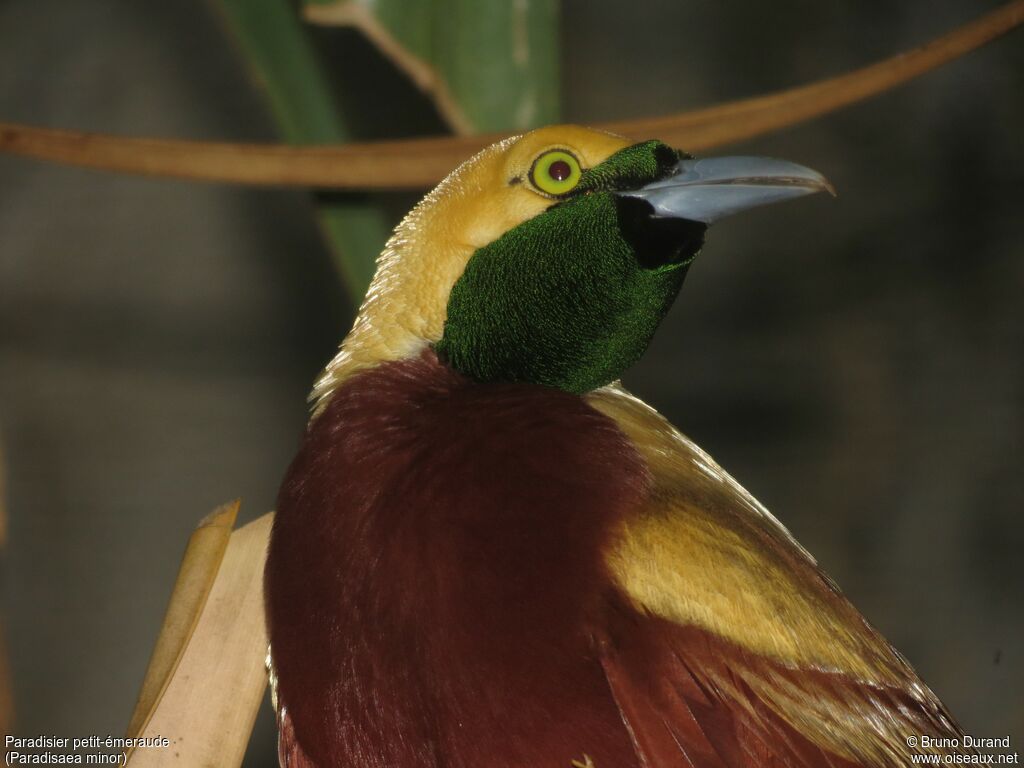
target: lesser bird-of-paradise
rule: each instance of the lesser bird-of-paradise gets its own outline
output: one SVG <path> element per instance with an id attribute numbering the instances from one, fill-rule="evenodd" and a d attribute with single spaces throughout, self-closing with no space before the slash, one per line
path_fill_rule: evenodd
<path id="1" fill-rule="evenodd" d="M 910 737 L 933 736 L 937 755 L 961 732 L 947 711 L 896 650 L 871 627 L 781 524 L 695 444 L 616 382 L 641 356 L 700 250 L 709 225 L 744 209 L 831 189 L 821 174 L 792 162 L 751 157 L 695 159 L 658 141 L 635 143 L 605 132 L 557 125 L 498 142 L 459 167 L 419 204 L 394 231 L 353 328 L 315 387 L 314 417 L 281 489 L 264 578 L 282 766 L 557 768 L 704 768 L 714 766 L 903 766 L 911 759 Z"/>

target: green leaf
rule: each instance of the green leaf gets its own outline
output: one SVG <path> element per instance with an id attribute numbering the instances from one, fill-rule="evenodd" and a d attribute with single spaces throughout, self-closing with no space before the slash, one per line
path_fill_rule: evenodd
<path id="1" fill-rule="evenodd" d="M 516 131 L 558 121 L 559 105 L 558 1 L 550 0 L 305 0 L 304 16 L 314 23 L 357 27 L 422 89 L 432 96 L 440 112 L 456 132 L 467 133 L 509 130 Z"/>
<path id="2" fill-rule="evenodd" d="M 293 144 L 323 144 L 347 142 L 352 139 L 352 130 L 336 106 L 329 82 L 318 61 L 306 30 L 288 0 L 215 0 L 257 83 L 265 93 L 271 110 L 285 140 Z M 346 195 L 319 201 L 317 209 L 318 222 L 330 247 L 335 265 L 351 297 L 357 304 L 362 298 L 373 274 L 376 255 L 380 252 L 388 233 L 388 219 L 382 210 L 365 197 Z"/>

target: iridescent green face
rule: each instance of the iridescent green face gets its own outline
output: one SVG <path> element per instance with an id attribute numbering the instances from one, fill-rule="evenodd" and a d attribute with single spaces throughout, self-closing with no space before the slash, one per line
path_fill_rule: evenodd
<path id="1" fill-rule="evenodd" d="M 532 167 L 529 182 L 556 201 L 543 213 L 519 225 L 474 254 L 450 296 L 444 335 L 435 348 L 454 368 L 479 381 L 510 381 L 543 384 L 580 394 L 614 381 L 640 357 L 681 287 L 688 265 L 702 244 L 705 224 L 678 219 L 653 217 L 651 206 L 641 200 L 616 194 L 664 178 L 679 163 L 679 153 L 654 140 L 623 149 L 595 168 L 583 170 L 571 152 L 556 150 L 543 154 Z"/>
<path id="2" fill-rule="evenodd" d="M 595 167 L 584 169 L 569 149 L 550 149 L 535 160 L 527 180 L 534 190 L 552 199 L 552 206 L 475 252 L 450 295 L 443 336 L 435 348 L 452 367 L 479 381 L 531 382 L 582 394 L 618 379 L 642 354 L 679 291 L 690 264 L 702 246 L 707 225 L 748 208 L 832 189 L 820 174 L 791 162 L 753 157 L 693 159 L 655 140 L 626 147 Z"/>

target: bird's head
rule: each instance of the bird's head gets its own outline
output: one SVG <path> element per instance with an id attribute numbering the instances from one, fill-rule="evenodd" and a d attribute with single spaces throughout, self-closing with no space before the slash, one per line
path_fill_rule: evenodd
<path id="1" fill-rule="evenodd" d="M 831 188 L 820 174 L 791 162 L 750 157 L 695 159 L 658 141 L 634 143 L 615 135 L 574 126 L 551 126 L 496 143 L 463 164 L 422 200 L 396 229 L 379 260 L 378 269 L 354 326 L 313 393 L 320 399 L 351 373 L 383 361 L 411 357 L 430 344 L 444 361 L 473 380 L 535 382 L 580 394 L 614 381 L 640 357 L 678 292 L 709 224 L 744 209 Z"/>

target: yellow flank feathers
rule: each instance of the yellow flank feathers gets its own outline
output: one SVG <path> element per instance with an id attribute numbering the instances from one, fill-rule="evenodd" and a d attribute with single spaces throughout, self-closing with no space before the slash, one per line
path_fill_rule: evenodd
<path id="1" fill-rule="evenodd" d="M 548 126 L 492 145 L 461 165 L 415 207 L 397 227 L 378 260 L 377 271 L 351 331 L 315 385 L 311 398 L 318 413 L 337 385 L 354 372 L 384 361 L 406 358 L 442 337 L 449 293 L 475 251 L 551 206 L 551 199 L 535 191 L 527 178 L 535 158 L 552 149 L 567 149 L 579 159 L 584 169 L 593 167 L 632 142 L 615 135 L 576 126 Z"/>
<path id="2" fill-rule="evenodd" d="M 659 413 L 618 387 L 611 385 L 588 396 L 592 406 L 614 420 L 640 450 L 654 477 L 654 492 L 646 516 L 627 525 L 611 558 L 612 569 L 629 595 L 647 610 L 680 623 L 696 624 L 749 649 L 789 664 L 846 673 L 861 681 L 891 683 L 898 679 L 893 670 L 901 665 L 893 651 L 819 571 L 812 557 L 792 538 L 788 531 L 706 454 L 672 427 Z"/>
<path id="3" fill-rule="evenodd" d="M 648 463 L 653 479 L 651 499 L 641 518 L 627 522 L 607 558 L 615 580 L 638 608 L 678 623 L 704 628 L 742 648 L 794 668 L 826 673 L 826 679 L 807 678 L 800 686 L 764 670 L 736 668 L 733 679 L 716 681 L 723 690 L 743 681 L 772 709 L 818 745 L 848 759 L 869 765 L 894 766 L 910 764 L 907 736 L 929 733 L 956 733 L 943 706 L 896 651 L 863 618 L 782 525 L 713 460 L 649 406 L 614 384 L 587 395 L 588 403 L 617 423 Z M 838 698 L 826 680 L 832 674 L 867 684 L 865 697 Z M 894 697 L 899 692 L 921 703 L 920 711 L 898 706 Z"/>

